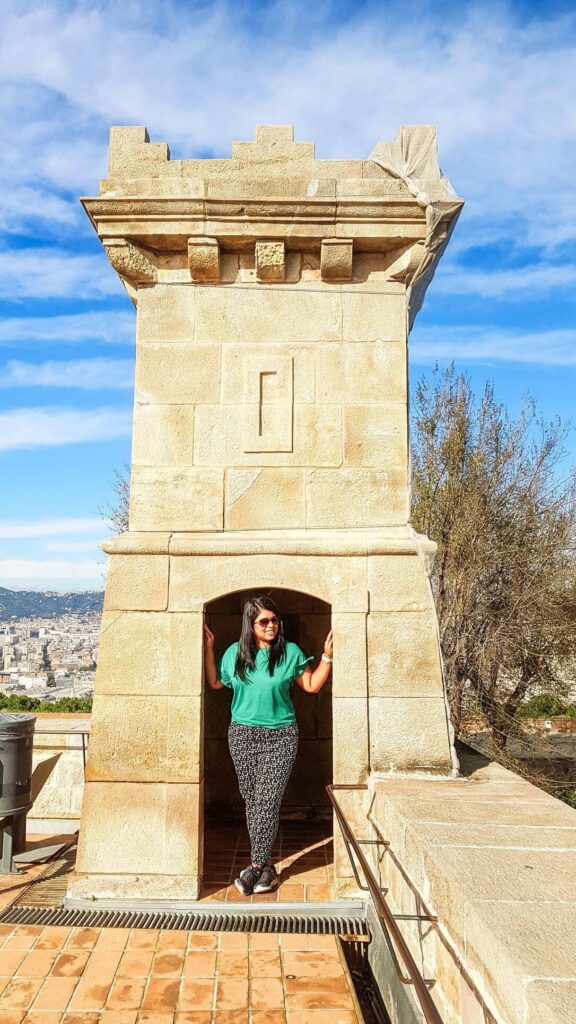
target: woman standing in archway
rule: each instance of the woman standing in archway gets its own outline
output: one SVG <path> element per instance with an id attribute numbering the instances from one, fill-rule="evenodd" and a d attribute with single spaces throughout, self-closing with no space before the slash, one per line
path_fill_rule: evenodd
<path id="1" fill-rule="evenodd" d="M 281 620 L 274 601 L 268 596 L 248 598 L 244 604 L 240 640 L 227 648 L 217 667 L 214 655 L 214 635 L 208 627 L 204 627 L 205 673 L 208 686 L 215 690 L 227 687 L 233 690 L 232 715 L 228 737 L 230 751 L 246 807 L 246 819 L 251 845 L 251 863 L 234 882 L 243 896 L 271 891 L 278 884 L 278 876 L 271 860 L 271 851 L 278 830 L 280 807 L 296 756 L 298 744 L 298 728 L 290 690 L 294 683 L 310 694 L 318 693 L 328 678 L 331 669 L 333 644 L 331 630 L 327 637 L 319 665 L 313 671 L 309 663 L 315 659 L 306 656 L 296 644 L 285 640 Z"/>

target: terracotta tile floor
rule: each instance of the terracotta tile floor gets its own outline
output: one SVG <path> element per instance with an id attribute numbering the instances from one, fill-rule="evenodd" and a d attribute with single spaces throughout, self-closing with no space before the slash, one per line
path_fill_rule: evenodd
<path id="1" fill-rule="evenodd" d="M 250 863 L 250 846 L 245 826 L 235 823 L 220 825 L 208 823 L 206 827 L 204 854 L 204 886 L 200 898 L 207 901 L 248 902 L 271 902 L 294 901 L 319 902 L 333 899 L 333 847 L 331 822 L 309 823 L 282 821 L 273 853 L 275 865 L 280 875 L 280 886 L 272 893 L 246 898 L 239 893 L 233 883 L 240 871 Z"/>
<path id="2" fill-rule="evenodd" d="M 183 932 L 133 929 L 85 929 L 0 925 L 0 1024 L 137 1024 L 343 1024 L 360 1024 L 348 975 L 343 968 L 335 936 Z"/>
<path id="3" fill-rule="evenodd" d="M 187 932 L 157 930 L 48 927 L 0 924 L 0 1024 L 265 1024 L 362 1024 L 353 990 L 340 956 L 338 939 L 330 936 Z M 259 899 L 264 900 L 323 900 L 331 897 L 332 853 L 330 826 L 286 823 L 281 826 L 275 857 L 283 880 L 278 892 Z M 249 862 L 248 842 L 243 827 L 208 825 L 206 839 L 206 900 L 239 900 L 239 895 L 231 882 L 237 871 Z M 9 902 L 43 867 L 28 869 L 23 877 L 0 875 L 0 906 Z M 45 836 L 29 838 L 43 845 L 55 839 Z"/>

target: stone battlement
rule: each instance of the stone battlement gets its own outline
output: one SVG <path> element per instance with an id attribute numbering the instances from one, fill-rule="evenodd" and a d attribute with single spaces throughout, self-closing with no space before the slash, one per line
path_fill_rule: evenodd
<path id="1" fill-rule="evenodd" d="M 247 180 L 258 180 L 260 191 L 265 191 L 268 181 L 278 195 L 296 195 L 302 187 L 309 197 L 337 195 L 410 195 L 409 187 L 398 177 L 393 178 L 373 160 L 348 160 L 316 159 L 314 143 L 294 142 L 294 128 L 289 125 L 262 125 L 256 127 L 255 142 L 233 142 L 231 158 L 207 158 L 172 161 L 167 143 L 151 143 L 146 127 L 117 126 L 110 129 L 109 176 L 102 183 L 102 193 L 122 186 L 122 181 L 134 183 L 135 195 L 141 192 L 140 184 L 152 179 L 158 182 L 159 194 L 168 181 L 180 180 L 180 190 L 182 194 L 189 189 L 202 196 L 218 195 L 226 189 L 234 191 L 244 188 Z M 424 151 L 414 178 L 432 183 L 442 181 L 437 156 L 435 126 L 403 126 L 400 133 L 413 143 L 417 138 Z M 370 179 L 370 185 L 362 184 L 364 179 Z M 309 183 L 318 180 L 318 188 Z M 203 191 L 200 186 L 201 181 L 207 185 Z"/>
<path id="2" fill-rule="evenodd" d="M 138 284 L 175 283 L 306 285 L 318 280 L 330 283 L 388 282 L 402 286 L 416 277 L 426 258 L 433 208 L 435 229 L 450 230 L 462 205 L 439 170 L 435 126 L 404 126 L 392 142 L 379 144 L 369 160 L 316 160 L 313 143 L 294 142 L 292 126 L 258 126 L 255 142 L 233 142 L 231 159 L 171 160 L 167 143 L 151 143 L 145 127 L 113 127 L 110 134 L 109 177 L 100 183 L 100 196 L 82 200 L 112 262 L 135 302 Z"/>

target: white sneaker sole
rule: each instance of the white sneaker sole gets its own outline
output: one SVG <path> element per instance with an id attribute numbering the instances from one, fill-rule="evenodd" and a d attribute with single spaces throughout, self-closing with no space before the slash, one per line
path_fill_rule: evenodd
<path id="1" fill-rule="evenodd" d="M 251 892 L 247 892 L 242 883 L 240 878 L 235 879 L 234 884 L 237 889 L 242 895 L 247 896 L 251 895 Z"/>
<path id="2" fill-rule="evenodd" d="M 261 894 L 266 893 L 272 891 L 277 887 L 278 883 L 274 881 L 274 883 L 268 886 L 255 886 L 253 890 L 253 894 Z"/>

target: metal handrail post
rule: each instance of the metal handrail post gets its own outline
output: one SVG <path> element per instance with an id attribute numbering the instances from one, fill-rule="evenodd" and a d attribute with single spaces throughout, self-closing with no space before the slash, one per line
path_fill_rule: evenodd
<path id="1" fill-rule="evenodd" d="M 368 789 L 367 785 L 353 785 L 331 784 L 325 787 L 333 807 L 347 847 L 352 847 L 361 867 L 373 900 L 377 914 L 383 928 L 388 947 L 392 950 L 392 943 L 396 947 L 408 974 L 407 979 L 399 968 L 398 960 L 393 951 L 393 957 L 396 963 L 400 979 L 403 983 L 413 985 L 425 1019 L 427 1024 L 445 1024 L 431 996 L 425 981 L 414 959 L 406 941 L 398 925 L 381 892 L 380 887 L 364 854 L 354 835 L 334 793 L 335 790 L 359 791 Z"/>

